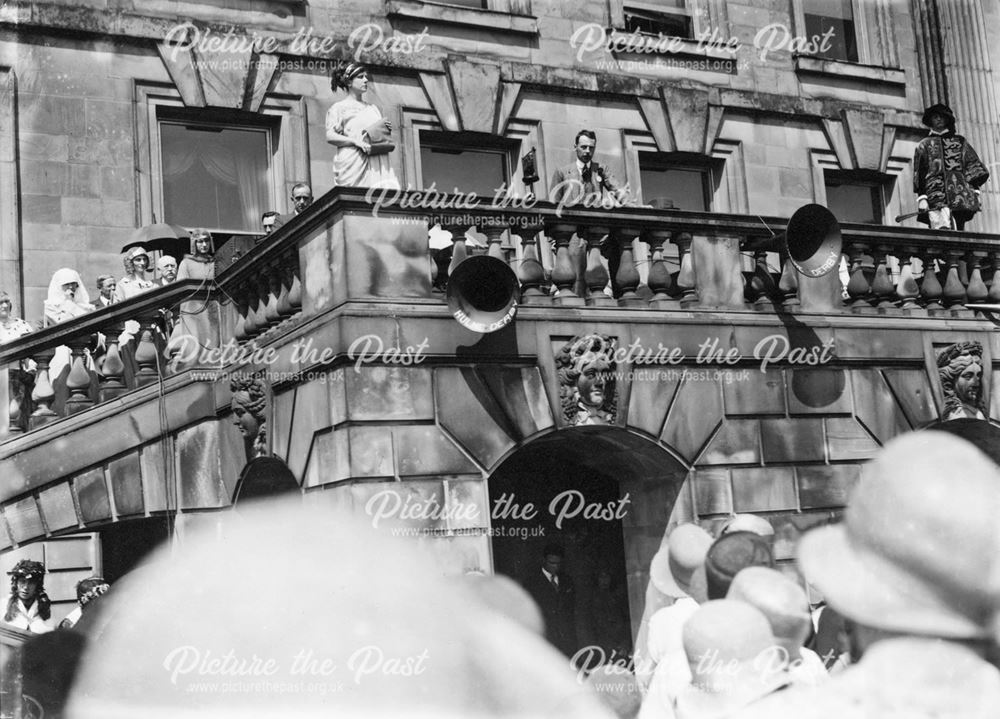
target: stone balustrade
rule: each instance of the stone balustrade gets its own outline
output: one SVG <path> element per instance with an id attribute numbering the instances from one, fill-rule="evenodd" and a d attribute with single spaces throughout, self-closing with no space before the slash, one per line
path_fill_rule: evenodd
<path id="1" fill-rule="evenodd" d="M 0 423 L 5 435 L 14 435 L 43 426 L 57 419 L 77 413 L 130 391 L 156 382 L 171 371 L 167 343 L 180 307 L 187 301 L 210 307 L 209 314 L 217 314 L 213 290 L 205 289 L 200 281 L 186 279 L 24 336 L 0 347 L 0 366 L 6 373 L 4 380 L 8 410 L 5 422 Z M 218 329 L 201 339 L 204 344 L 219 346 Z M 206 323 L 217 328 L 219 322 Z"/>
<path id="2" fill-rule="evenodd" d="M 392 202 L 374 206 L 371 191 L 340 188 L 329 192 L 221 272 L 210 290 L 193 280 L 169 286 L 20 339 L 1 348 L 0 365 L 9 369 L 7 433 L 24 432 L 159 380 L 169 363 L 162 309 L 167 307 L 203 347 L 221 347 L 228 342 L 264 344 L 312 317 L 348 301 L 401 303 L 429 307 L 443 304 L 447 278 L 466 257 L 484 253 L 509 265 L 518 279 L 521 305 L 665 312 L 775 312 L 973 317 L 966 304 L 1000 303 L 1000 236 L 884 226 L 842 224 L 844 266 L 818 278 L 801 276 L 788 261 L 781 238 L 787 219 L 642 208 L 567 208 L 537 201 L 529 207 L 499 207 L 439 194 L 430 213 L 405 194 L 391 195 Z M 427 227 L 433 220 L 451 233 L 451 247 L 430 246 Z M 133 337 L 122 334 L 127 319 L 139 323 Z M 52 376 L 52 362 L 69 367 L 58 380 Z M 202 365 L 195 361 L 171 363 L 174 370 Z"/>

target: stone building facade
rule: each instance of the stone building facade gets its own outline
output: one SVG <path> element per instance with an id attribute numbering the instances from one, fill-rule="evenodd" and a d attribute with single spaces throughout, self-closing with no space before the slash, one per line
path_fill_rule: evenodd
<path id="1" fill-rule="evenodd" d="M 844 221 L 885 225 L 916 208 L 910 166 L 925 105 L 947 101 L 987 166 L 998 162 L 998 51 L 986 39 L 1000 30 L 1000 9 L 985 0 L 851 0 L 844 3 L 828 51 L 806 45 L 824 4 L 806 0 L 683 0 L 667 13 L 628 0 L 463 2 L 288 0 L 208 0 L 204 2 L 96 0 L 85 2 L 9 2 L 0 11 L 0 283 L 29 321 L 39 319 L 48 279 L 59 267 L 74 267 L 88 280 L 120 269 L 120 251 L 137 227 L 163 221 L 251 235 L 257 209 L 287 210 L 292 184 L 307 180 L 318 198 L 333 188 L 332 147 L 325 141 L 325 112 L 343 94 L 329 87 L 331 61 L 357 56 L 373 69 L 369 97 L 393 123 L 399 144 L 389 159 L 403 188 L 489 192 L 501 183 L 522 197 L 529 189 L 545 197 L 553 171 L 573 161 L 574 138 L 581 127 L 596 131 L 598 160 L 622 179 L 641 202 L 746 218 L 746 228 L 815 201 L 841 210 Z M 540 303 L 521 312 L 515 328 L 492 343 L 462 329 L 430 303 L 430 278 L 404 246 L 425 241 L 424 228 L 380 225 L 354 206 L 330 199 L 291 234 L 303 267 L 300 323 L 263 338 L 280 353 L 276 373 L 316 372 L 268 387 L 268 443 L 313 498 L 365 508 L 382 490 L 404 488 L 410 502 L 477 507 L 476 516 L 419 522 L 452 570 L 524 568 L 543 541 L 505 543 L 489 531 L 518 524 L 493 516 L 505 493 L 542 506 L 554 492 L 531 493 L 559 470 L 559 491 L 582 487 L 604 508 L 630 496 L 618 539 L 635 623 L 648 563 L 668 522 L 691 518 L 710 524 L 736 512 L 764 512 L 777 524 L 779 556 L 787 561 L 802 529 L 836 515 L 871 454 L 890 437 L 938 418 L 942 402 L 932 359 L 942 345 L 981 337 L 993 394 L 990 413 L 997 417 L 996 344 L 986 323 L 960 311 L 912 316 L 869 307 L 859 317 L 843 311 L 835 281 L 799 285 L 806 314 L 792 319 L 745 311 L 741 286 L 709 294 L 713 252 L 738 256 L 738 243 L 722 231 L 694 247 L 706 310 L 661 316 Z M 5 459 L 16 481 L 3 494 L 4 562 L 50 549 L 65 580 L 53 598 L 68 601 L 72 581 L 97 562 L 95 544 L 78 532 L 132 517 L 154 518 L 178 508 L 189 523 L 231 503 L 245 444 L 228 420 L 229 392 L 222 383 L 188 377 L 169 386 L 174 408 L 164 417 L 149 392 L 13 441 Z M 608 427 L 575 427 L 562 415 L 556 358 L 565 344 L 588 333 L 678 348 L 691 359 L 707 339 L 738 352 L 754 381 L 729 381 L 715 362 L 703 380 L 681 374 L 630 374 Z M 190 223 L 178 209 L 186 173 L 202 170 L 198 181 L 239 188 L 237 219 Z M 419 367 L 344 365 L 352 341 L 376 330 L 400 346 L 425 346 L 433 361 Z M 831 367 L 752 366 L 756 346 L 775 332 L 797 347 L 838 346 Z M 222 164 L 212 149 L 234 132 L 264 163 L 251 191 L 241 182 L 247 166 Z M 983 189 L 984 210 L 967 229 L 1000 233 L 1000 191 L 994 181 Z M 636 48 L 636 27 L 669 27 L 684 36 L 659 53 Z M 295 357 L 294 344 L 307 338 L 338 351 L 339 367 Z M 566 525 L 572 546 L 589 546 L 607 537 Z M 523 159 L 534 148 L 539 181 L 525 187 Z M 363 238 L 385 270 L 379 275 L 353 238 Z M 50 451 L 59 442 L 84 449 L 69 456 Z M 341 310 L 358 298 L 378 309 Z M 546 242 L 539 247 L 548 269 L 554 262 Z"/>

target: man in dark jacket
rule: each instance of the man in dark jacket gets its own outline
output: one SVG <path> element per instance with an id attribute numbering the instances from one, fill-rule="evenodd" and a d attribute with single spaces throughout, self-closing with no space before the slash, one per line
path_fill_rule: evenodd
<path id="1" fill-rule="evenodd" d="M 577 649 L 575 625 L 575 593 L 572 580 L 563 571 L 565 553 L 562 547 L 556 544 L 548 544 L 543 551 L 543 560 L 541 568 L 525 582 L 525 587 L 541 610 L 545 625 L 545 635 L 548 641 L 567 656 L 571 656 Z"/>

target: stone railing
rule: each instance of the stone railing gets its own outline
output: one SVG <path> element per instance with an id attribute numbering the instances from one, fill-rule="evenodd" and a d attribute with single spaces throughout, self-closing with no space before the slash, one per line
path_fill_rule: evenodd
<path id="1" fill-rule="evenodd" d="M 62 417 L 71 415 L 140 387 L 154 383 L 169 373 L 169 357 L 165 352 L 169 335 L 185 304 L 194 303 L 211 309 L 211 314 L 218 315 L 214 291 L 196 280 L 185 280 L 135 297 L 27 335 L 0 346 L 0 367 L 7 373 L 3 385 L 8 412 L 0 426 L 0 436 L 9 436 L 40 427 Z M 218 320 L 204 324 L 215 327 L 211 337 L 202 337 L 204 344 L 219 346 Z M 60 365 L 59 377 L 52 372 L 54 360 Z"/>
<path id="2" fill-rule="evenodd" d="M 786 258 L 780 238 L 789 221 L 780 218 L 633 208 L 568 208 L 540 202 L 521 208 L 498 207 L 440 194 L 429 212 L 410 201 L 375 207 L 365 189 L 333 189 L 219 273 L 210 289 L 193 280 L 163 288 L 19 339 L 0 348 L 0 368 L 7 368 L 9 418 L 0 418 L 0 434 L 24 432 L 156 381 L 170 371 L 205 365 L 200 361 L 171 362 L 163 309 L 204 348 L 221 347 L 229 342 L 266 344 L 271 336 L 348 301 L 432 306 L 444 304 L 448 276 L 468 255 L 485 254 L 508 264 L 517 277 L 524 307 L 627 308 L 639 311 L 790 311 L 830 315 L 855 313 L 974 317 L 964 304 L 1000 302 L 1000 236 L 869 225 L 842 224 L 846 288 L 837 269 L 818 279 L 800 276 Z M 431 249 L 427 225 L 432 218 L 453 234 L 449 246 Z M 51 364 L 59 349 L 70 370 L 60 381 L 52 376 Z M 126 320 L 139 323 L 125 349 L 119 346 Z M 474 244 L 465 238 L 471 226 L 486 239 Z"/>
<path id="3" fill-rule="evenodd" d="M 341 266 L 340 285 L 330 290 L 343 301 L 371 297 L 393 300 L 392 287 L 406 287 L 395 299 L 443 297 L 448 275 L 465 257 L 485 253 L 509 264 L 519 280 L 522 305 L 649 308 L 657 310 L 764 310 L 781 307 L 802 312 L 936 314 L 971 317 L 965 303 L 1000 302 L 1000 236 L 874 225 L 842 224 L 844 265 L 819 278 L 805 277 L 794 271 L 779 240 L 789 221 L 783 218 L 634 208 L 559 207 L 542 201 L 523 208 L 499 207 L 451 194 L 422 199 L 432 209 L 422 209 L 415 193 L 382 193 L 393 201 L 374 208 L 380 194 L 342 187 L 319 198 L 307 211 L 275 232 L 220 276 L 219 282 L 238 307 L 237 338 L 242 341 L 257 336 L 297 314 L 311 299 L 303 296 L 303 280 L 313 262 Z M 373 256 L 381 272 L 414 275 L 414 254 L 429 253 L 424 283 L 383 281 L 388 290 L 355 292 L 352 279 L 359 269 L 369 271 Z M 452 233 L 452 246 L 440 250 L 418 245 L 430 218 Z M 351 256 L 368 243 L 386 242 L 395 236 L 397 264 L 372 250 L 368 259 Z M 304 250 L 306 243 L 324 232 L 328 237 L 323 254 Z M 465 236 L 471 226 L 486 239 L 474 246 Z M 369 224 L 346 224 L 344 217 L 369 217 Z M 336 270 L 325 279 L 337 284 Z"/>

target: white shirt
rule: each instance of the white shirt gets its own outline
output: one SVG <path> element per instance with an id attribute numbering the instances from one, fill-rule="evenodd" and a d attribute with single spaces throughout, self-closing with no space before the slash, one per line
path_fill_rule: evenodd
<path id="1" fill-rule="evenodd" d="M 50 619 L 45 621 L 38 616 L 38 601 L 33 602 L 30 608 L 26 608 L 18 598 L 15 602 L 15 614 L 13 619 L 4 623 L 29 632 L 37 634 L 45 633 L 54 630 Z M 3 599 L 3 603 L 0 607 L 0 619 L 5 615 L 10 599 L 9 595 Z"/>

